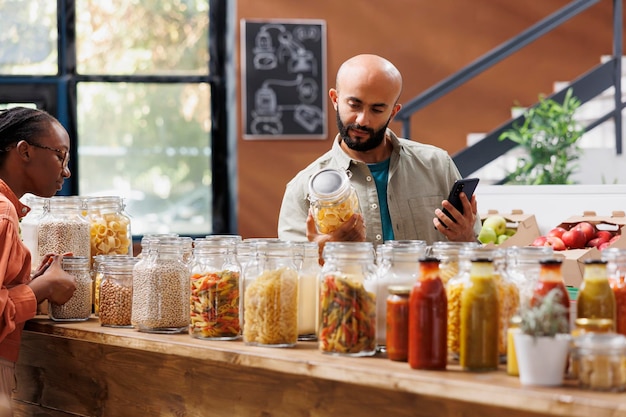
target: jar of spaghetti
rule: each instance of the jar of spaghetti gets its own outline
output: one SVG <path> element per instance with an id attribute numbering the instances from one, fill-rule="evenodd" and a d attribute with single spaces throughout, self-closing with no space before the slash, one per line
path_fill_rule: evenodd
<path id="1" fill-rule="evenodd" d="M 342 223 L 346 221 L 355 213 L 360 213 L 359 201 L 355 190 L 350 183 L 350 172 L 328 168 L 321 170 L 312 176 L 309 181 L 309 198 L 313 215 L 318 232 L 325 234 L 330 233 L 338 228 Z"/>
<path id="2" fill-rule="evenodd" d="M 376 269 L 374 263 L 375 254 L 372 242 L 326 242 L 323 252 L 324 265 L 320 274 L 320 318 L 318 344 L 320 351 L 329 354 L 352 356 L 373 356 L 376 352 Z"/>
<path id="3" fill-rule="evenodd" d="M 232 239 L 216 236 L 208 236 L 204 238 L 194 239 L 194 262 L 192 267 L 190 309 L 190 320 L 189 334 L 195 338 L 213 340 L 233 340 L 239 338 L 241 333 L 239 304 L 240 300 L 240 276 L 241 270 L 236 258 L 236 245 Z"/>
<path id="4" fill-rule="evenodd" d="M 319 297 L 319 274 L 321 270 L 319 262 L 319 246 L 317 242 L 299 242 L 295 243 L 301 252 L 301 261 L 298 268 L 298 340 L 317 340 L 317 329 L 319 313 L 318 311 Z"/>
<path id="5" fill-rule="evenodd" d="M 411 290 L 410 286 L 393 285 L 388 287 L 388 296 L 386 300 L 386 326 L 388 331 L 386 333 L 386 348 L 387 356 L 390 360 L 397 361 L 407 361 L 408 357 L 408 336 L 409 329 L 408 325 L 409 315 L 409 295 Z"/>
<path id="6" fill-rule="evenodd" d="M 268 240 L 252 243 L 253 259 L 249 261 L 245 270 L 243 288 L 243 342 L 248 345 L 279 347 L 293 347 L 297 343 L 298 335 L 298 275 L 297 266 L 294 259 L 294 248 L 291 242 L 275 240 Z"/>

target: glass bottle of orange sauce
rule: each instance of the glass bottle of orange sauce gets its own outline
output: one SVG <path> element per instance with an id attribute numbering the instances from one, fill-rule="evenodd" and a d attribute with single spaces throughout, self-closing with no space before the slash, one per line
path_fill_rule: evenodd
<path id="1" fill-rule="evenodd" d="M 539 279 L 533 290 L 533 293 L 530 301 L 530 305 L 533 306 L 537 305 L 550 291 L 556 288 L 561 294 L 560 300 L 562 305 L 566 308 L 565 313 L 568 324 L 570 321 L 569 314 L 570 302 L 569 295 L 562 276 L 562 262 L 560 259 L 550 258 L 539 260 L 540 266 Z"/>
<path id="2" fill-rule="evenodd" d="M 408 325 L 409 315 L 409 298 L 411 287 L 407 286 L 394 285 L 388 287 L 389 294 L 386 300 L 386 348 L 387 356 L 390 360 L 406 362 L 408 357 L 408 333 L 409 329 Z"/>
<path id="3" fill-rule="evenodd" d="M 447 298 L 445 288 L 440 275 L 439 262 L 437 258 L 420 258 L 418 279 L 411 290 L 409 302 L 409 330 L 408 357 L 409 365 L 414 369 L 445 369 L 447 361 Z"/>
<path id="4" fill-rule="evenodd" d="M 615 297 L 614 293 L 609 284 L 606 267 L 607 261 L 599 259 L 589 259 L 585 261 L 583 273 L 583 282 L 581 285 L 577 301 L 577 318 L 600 319 L 598 318 L 611 319 L 615 323 L 616 316 Z"/>
<path id="5" fill-rule="evenodd" d="M 602 251 L 602 259 L 607 261 L 607 274 L 610 285 L 615 295 L 616 313 L 615 331 L 626 336 L 626 249 L 620 248 L 607 248 Z"/>
<path id="6" fill-rule="evenodd" d="M 495 272 L 492 258 L 476 258 L 471 260 L 471 265 L 469 281 L 464 287 L 461 297 L 460 355 L 460 365 L 464 370 L 473 371 L 479 371 L 496 370 L 499 362 L 498 347 L 499 317 L 499 306 L 497 289 L 494 276 Z"/>

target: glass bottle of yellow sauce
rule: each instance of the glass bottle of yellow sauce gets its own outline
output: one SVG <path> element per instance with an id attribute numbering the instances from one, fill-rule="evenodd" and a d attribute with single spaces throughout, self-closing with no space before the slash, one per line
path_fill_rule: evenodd
<path id="1" fill-rule="evenodd" d="M 595 259 L 585 261 L 583 273 L 583 279 L 578 296 L 577 303 L 577 317 L 591 319 L 612 319 L 614 324 L 616 320 L 616 313 L 615 296 L 610 286 L 608 279 L 606 266 L 607 262 L 603 260 Z"/>
<path id="2" fill-rule="evenodd" d="M 461 297 L 460 355 L 460 365 L 464 370 L 473 371 L 497 370 L 499 360 L 498 347 L 499 310 L 497 289 L 494 277 L 494 266 L 491 258 L 477 258 L 471 260 L 471 267 L 469 280 L 464 287 Z"/>

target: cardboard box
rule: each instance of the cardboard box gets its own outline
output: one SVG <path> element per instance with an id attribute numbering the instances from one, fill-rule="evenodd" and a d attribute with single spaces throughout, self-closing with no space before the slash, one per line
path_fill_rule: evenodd
<path id="1" fill-rule="evenodd" d="M 515 209 L 510 212 L 512 213 L 500 213 L 496 210 L 490 209 L 485 214 L 481 214 L 481 222 L 489 216 L 491 215 L 498 214 L 505 218 L 507 222 L 507 228 L 512 228 L 516 229 L 515 234 L 511 236 L 501 244 L 496 246 L 503 248 L 517 246 L 526 246 L 532 243 L 536 238 L 540 236 L 540 233 L 536 219 L 534 215 L 524 214 L 522 210 Z M 494 246 L 493 244 L 487 244 L 489 245 Z"/>
<path id="2" fill-rule="evenodd" d="M 611 248 L 626 248 L 626 237 L 623 237 L 626 233 L 626 213 L 623 211 L 615 211 L 609 216 L 597 216 L 595 212 L 591 211 L 585 211 L 582 216 L 573 216 L 558 225 L 568 230 L 575 226 L 578 222 L 586 221 L 596 226 L 597 230 L 609 230 L 623 236 L 609 246 Z M 584 269 L 584 262 L 588 259 L 602 259 L 601 251 L 596 248 L 586 248 L 584 249 L 574 249 L 557 252 L 564 257 L 562 268 L 565 284 L 569 286 L 579 287 L 582 282 Z"/>

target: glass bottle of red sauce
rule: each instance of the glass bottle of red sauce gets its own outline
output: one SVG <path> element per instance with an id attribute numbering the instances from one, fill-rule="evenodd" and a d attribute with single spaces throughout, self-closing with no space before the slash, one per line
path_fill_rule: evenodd
<path id="1" fill-rule="evenodd" d="M 542 298 L 546 296 L 553 288 L 558 288 L 561 294 L 561 303 L 566 309 L 566 318 L 569 324 L 569 315 L 570 301 L 568 292 L 564 282 L 561 269 L 562 265 L 562 261 L 558 259 L 548 258 L 539 261 L 540 265 L 539 279 L 534 289 L 529 305 L 534 306 L 538 304 Z"/>
<path id="2" fill-rule="evenodd" d="M 440 275 L 439 262 L 437 258 L 428 257 L 420 259 L 418 279 L 411 291 L 409 301 L 409 328 L 408 361 L 412 369 L 445 369 L 447 361 L 447 300 L 446 291 Z"/>
<path id="3" fill-rule="evenodd" d="M 408 340 L 409 298 L 411 287 L 409 286 L 393 285 L 388 287 L 388 296 L 386 300 L 386 348 L 387 356 L 390 360 L 406 362 L 408 357 Z"/>
<path id="4" fill-rule="evenodd" d="M 577 312 L 578 318 L 599 319 L 611 319 L 615 324 L 616 318 L 615 295 L 609 284 L 606 267 L 607 261 L 599 259 L 589 259 L 585 261 L 583 273 L 583 282 L 581 285 L 577 301 Z"/>
<path id="5" fill-rule="evenodd" d="M 489 258 L 473 258 L 471 262 L 469 280 L 463 289 L 461 297 L 460 356 L 460 364 L 463 370 L 472 371 L 497 370 L 499 359 L 498 351 L 499 317 L 499 305 L 493 260 Z"/>
<path id="6" fill-rule="evenodd" d="M 608 248 L 602 251 L 602 259 L 607 261 L 607 273 L 610 285 L 614 293 L 615 297 L 616 312 L 615 331 L 620 334 L 626 335 L 626 249 L 618 248 Z"/>

